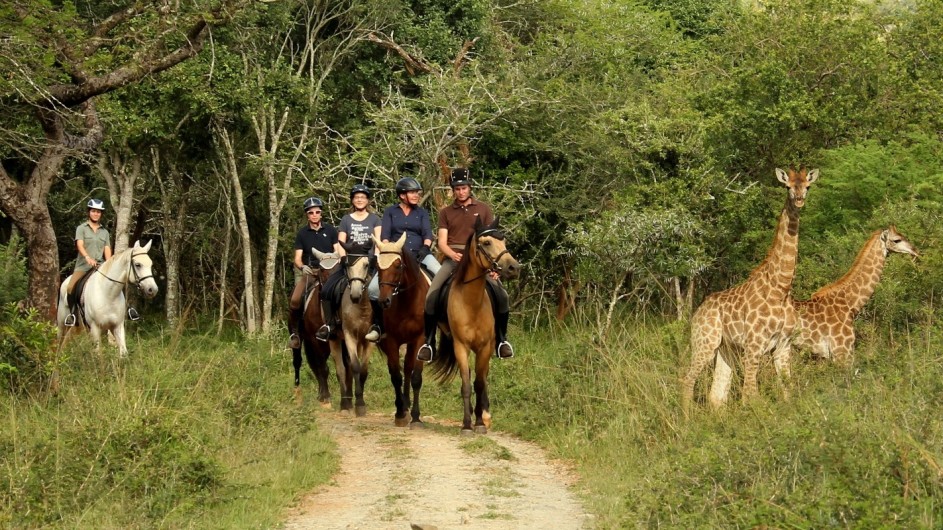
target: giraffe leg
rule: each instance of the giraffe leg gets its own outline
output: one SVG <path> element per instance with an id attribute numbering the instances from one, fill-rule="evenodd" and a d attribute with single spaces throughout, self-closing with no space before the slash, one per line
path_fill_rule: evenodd
<path id="1" fill-rule="evenodd" d="M 764 351 L 761 345 L 752 344 L 744 349 L 743 362 L 743 389 L 741 397 L 743 402 L 746 402 L 759 394 L 758 387 L 758 380 L 759 362 Z"/>
<path id="2" fill-rule="evenodd" d="M 715 410 L 722 408 L 727 401 L 732 380 L 733 370 L 731 364 L 722 352 L 718 352 L 716 356 L 713 380 L 710 392 L 708 396 L 708 401 Z"/>
<path id="3" fill-rule="evenodd" d="M 693 398 L 694 389 L 698 376 L 716 355 L 716 351 L 722 340 L 721 326 L 719 314 L 716 310 L 702 306 L 692 318 L 691 344 L 692 358 L 691 365 L 682 382 L 682 406 L 686 415 L 689 414 Z"/>
<path id="4" fill-rule="evenodd" d="M 773 361 L 775 369 L 779 377 L 784 398 L 788 400 L 790 396 L 789 385 L 789 381 L 791 377 L 791 370 L 790 366 L 791 358 L 791 342 L 788 340 L 784 340 L 777 345 L 773 355 Z"/>

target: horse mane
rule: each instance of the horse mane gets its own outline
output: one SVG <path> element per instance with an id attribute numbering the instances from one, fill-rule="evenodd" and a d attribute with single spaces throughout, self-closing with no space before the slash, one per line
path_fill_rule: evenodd
<path id="1" fill-rule="evenodd" d="M 133 247 L 129 247 L 121 251 L 113 254 L 109 259 L 105 260 L 99 268 L 100 272 L 105 273 L 110 272 L 113 267 L 113 264 L 117 262 L 119 259 L 123 259 L 125 254 L 129 254 L 133 249 Z"/>
<path id="2" fill-rule="evenodd" d="M 401 258 L 404 265 L 404 269 L 409 275 L 412 281 L 422 281 L 422 273 L 419 266 L 419 263 L 414 255 L 410 252 L 403 250 L 401 253 Z"/>
<path id="3" fill-rule="evenodd" d="M 462 258 L 457 265 L 455 270 L 452 275 L 453 278 L 458 279 L 463 278 L 465 273 L 470 265 L 472 250 L 472 244 L 477 244 L 475 240 L 477 236 L 477 231 L 473 231 L 466 242 L 465 249 Z"/>

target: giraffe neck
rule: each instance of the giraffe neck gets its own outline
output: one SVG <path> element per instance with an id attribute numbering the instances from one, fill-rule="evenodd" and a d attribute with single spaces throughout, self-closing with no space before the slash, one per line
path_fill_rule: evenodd
<path id="1" fill-rule="evenodd" d="M 751 274 L 751 280 L 757 282 L 763 282 L 771 298 L 784 299 L 790 295 L 796 267 L 798 240 L 799 208 L 798 210 L 787 197 L 786 205 L 780 215 L 773 243 L 764 262 Z"/>
<path id="2" fill-rule="evenodd" d="M 873 294 L 879 281 L 886 262 L 887 251 L 881 238 L 882 231 L 875 231 L 860 251 L 849 271 L 839 280 L 820 289 L 813 294 L 811 298 L 816 299 L 827 297 L 842 301 L 849 306 L 854 315 L 865 305 Z"/>

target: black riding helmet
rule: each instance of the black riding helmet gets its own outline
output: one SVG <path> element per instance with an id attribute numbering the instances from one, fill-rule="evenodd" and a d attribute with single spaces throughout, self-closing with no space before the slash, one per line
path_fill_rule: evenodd
<path id="1" fill-rule="evenodd" d="M 354 195 L 358 193 L 364 193 L 369 200 L 372 196 L 372 192 L 366 185 L 362 184 L 357 184 L 352 187 L 350 194 L 350 198 L 353 199 Z"/>
<path id="2" fill-rule="evenodd" d="M 451 169 L 451 177 L 450 184 L 453 189 L 457 186 L 464 185 L 471 186 L 471 182 L 469 178 L 469 174 L 467 169 L 459 167 Z"/>
<path id="3" fill-rule="evenodd" d="M 314 197 L 308 197 L 304 202 L 303 209 L 306 213 L 310 208 L 317 207 L 323 209 L 323 203 L 320 198 Z"/>
<path id="4" fill-rule="evenodd" d="M 412 177 L 406 177 L 401 179 L 396 183 L 395 187 L 395 191 L 397 195 L 411 191 L 422 191 L 422 186 L 416 179 Z"/>

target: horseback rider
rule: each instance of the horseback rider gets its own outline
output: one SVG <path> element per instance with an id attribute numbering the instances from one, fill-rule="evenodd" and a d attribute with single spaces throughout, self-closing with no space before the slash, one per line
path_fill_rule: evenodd
<path id="1" fill-rule="evenodd" d="M 409 252 L 434 276 L 442 266 L 431 252 L 432 234 L 430 219 L 427 211 L 419 205 L 423 188 L 415 178 L 406 177 L 398 180 L 394 188 L 400 202 L 385 208 L 381 223 L 381 241 L 385 243 L 396 241 L 405 233 L 406 237 L 402 252 Z M 379 297 L 379 277 L 375 274 L 368 287 L 368 293 L 373 309 L 374 322 L 371 331 L 378 330 L 377 341 L 382 333 L 382 311 L 377 301 Z"/>
<path id="2" fill-rule="evenodd" d="M 289 343 L 290 348 L 295 349 L 300 348 L 301 340 L 297 333 L 298 322 L 302 319 L 304 294 L 310 278 L 317 275 L 317 268 L 320 262 L 313 253 L 312 248 L 316 249 L 320 252 L 329 253 L 336 252 L 342 255 L 343 251 L 338 242 L 338 232 L 331 224 L 322 222 L 323 203 L 319 197 L 309 197 L 304 201 L 303 206 L 306 216 L 307 223 L 300 229 L 295 238 L 293 263 L 295 268 L 295 284 L 290 298 L 289 309 L 288 329 L 290 334 Z"/>
<path id="3" fill-rule="evenodd" d="M 493 223 L 494 217 L 491 206 L 473 197 L 471 191 L 471 182 L 466 168 L 452 168 L 450 182 L 454 198 L 453 203 L 440 210 L 438 215 L 439 225 L 437 237 L 437 247 L 447 258 L 434 278 L 427 294 L 424 318 L 425 322 L 426 340 L 417 353 L 417 358 L 422 361 L 431 361 L 435 353 L 435 336 L 437 325 L 436 305 L 440 290 L 451 275 L 462 258 L 465 251 L 465 246 L 474 233 L 477 218 L 481 220 L 482 226 Z M 490 272 L 487 281 L 494 299 L 496 353 L 499 358 L 511 358 L 514 354 L 513 349 L 507 338 L 507 329 L 509 317 L 509 298 L 507 292 L 498 280 L 498 272 Z"/>
<path id="4" fill-rule="evenodd" d="M 87 220 L 76 227 L 75 239 L 78 255 L 75 262 L 74 270 L 67 288 L 70 311 L 64 322 L 65 326 L 72 327 L 77 324 L 76 314 L 79 300 L 75 292 L 75 288 L 87 273 L 100 265 L 112 256 L 112 248 L 110 244 L 110 235 L 107 229 L 103 227 L 101 221 L 105 208 L 104 201 L 92 197 L 87 204 Z M 135 308 L 128 307 L 128 318 L 133 321 L 141 318 Z"/>
<path id="5" fill-rule="evenodd" d="M 371 235 L 379 239 L 381 235 L 381 220 L 370 208 L 371 191 L 365 184 L 355 184 L 350 191 L 351 207 L 350 212 L 343 217 L 338 228 L 338 238 L 340 242 L 347 245 L 347 249 L 351 254 L 360 255 L 374 255 L 374 244 Z M 323 319 L 325 323 L 316 333 L 316 339 L 326 342 L 334 333 L 334 324 L 338 303 L 339 294 L 335 292 L 346 272 L 341 268 L 330 276 L 321 290 L 321 303 Z M 379 329 L 371 329 L 366 336 L 367 340 L 375 341 L 379 339 Z"/>

